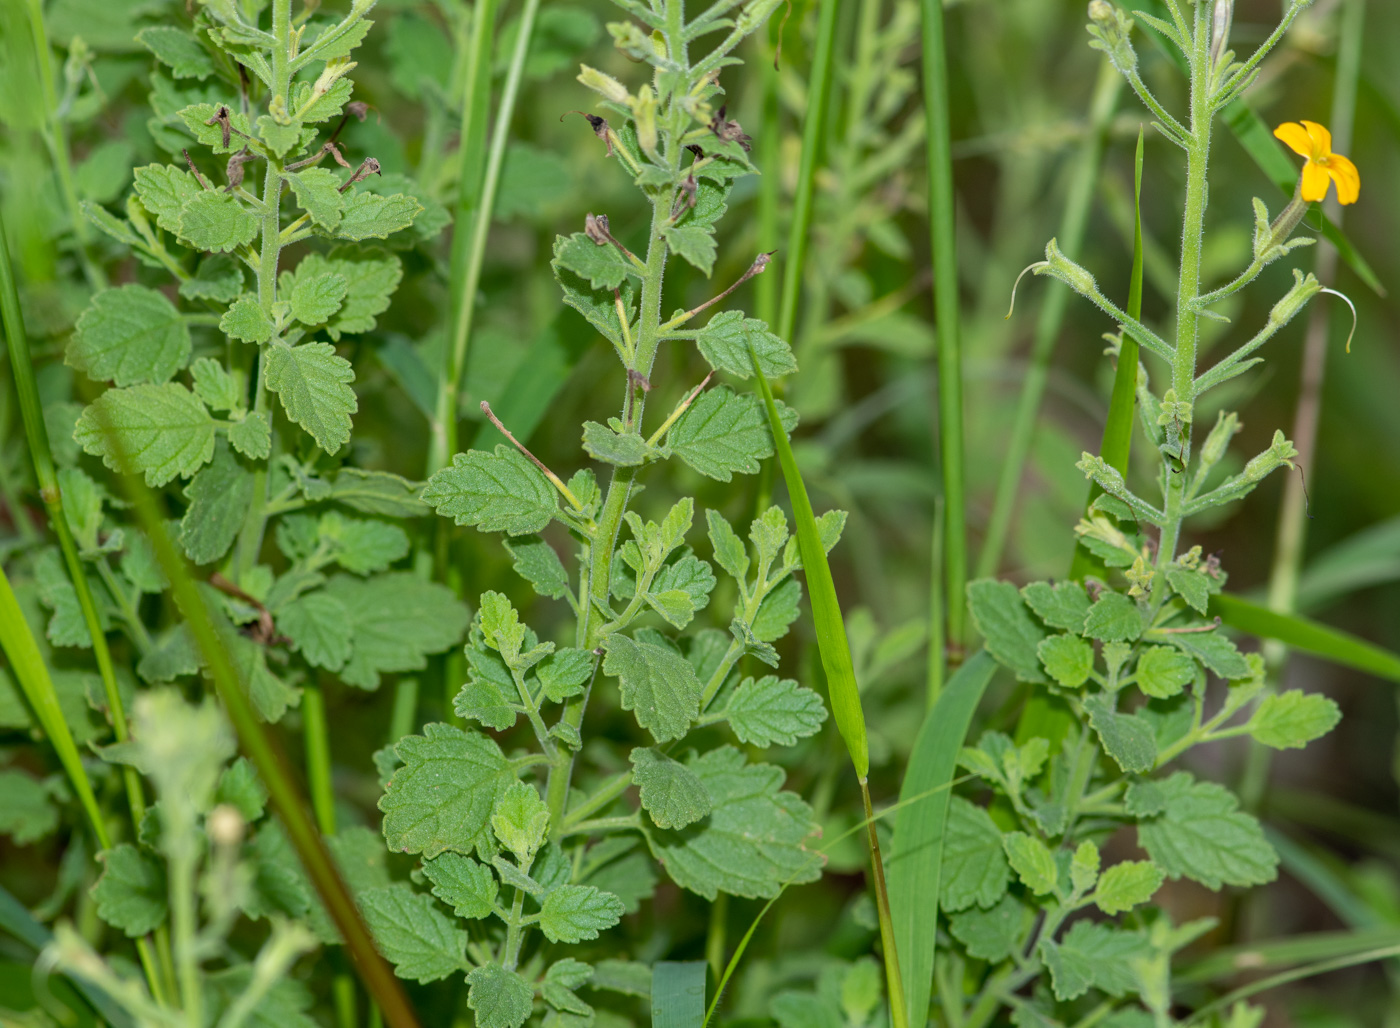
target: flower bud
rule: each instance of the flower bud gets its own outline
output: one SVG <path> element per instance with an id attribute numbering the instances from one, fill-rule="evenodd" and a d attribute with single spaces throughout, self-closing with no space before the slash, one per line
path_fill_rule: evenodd
<path id="1" fill-rule="evenodd" d="M 1242 477 L 1246 482 L 1256 483 L 1281 466 L 1293 467 L 1291 460 L 1299 454 L 1295 447 L 1284 436 L 1281 431 L 1276 430 L 1270 448 L 1249 461 L 1244 470 Z"/>
<path id="2" fill-rule="evenodd" d="M 1064 282 L 1077 292 L 1091 298 L 1097 295 L 1098 291 L 1094 276 L 1086 269 L 1065 257 L 1058 247 L 1056 239 L 1052 238 L 1047 245 L 1045 253 L 1046 257 L 1046 266 L 1036 269 L 1036 274 L 1048 274 Z"/>
<path id="3" fill-rule="evenodd" d="M 1203 467 L 1212 467 L 1221 460 L 1233 436 L 1239 432 L 1241 427 L 1237 414 L 1221 412 L 1214 427 L 1209 434 L 1202 448 L 1200 459 Z"/>
<path id="4" fill-rule="evenodd" d="M 606 29 L 613 38 L 615 47 L 632 61 L 643 61 L 656 52 L 645 31 L 632 22 L 609 22 Z"/>
<path id="5" fill-rule="evenodd" d="M 596 92 L 609 101 L 620 104 L 627 103 L 629 99 L 629 94 L 625 86 L 617 80 L 603 72 L 586 65 L 581 65 L 581 70 L 577 78 L 580 83 Z"/>
<path id="6" fill-rule="evenodd" d="M 748 5 L 735 21 L 735 32 L 742 35 L 748 35 L 763 25 L 775 10 L 785 2 L 785 0 L 757 0 Z"/>
<path id="7" fill-rule="evenodd" d="M 1105 53 L 1119 72 L 1126 76 L 1134 74 L 1138 60 L 1129 40 L 1133 21 L 1108 0 L 1091 0 L 1088 9 L 1089 24 L 1088 30 L 1093 38 L 1089 45 Z"/>
<path id="8" fill-rule="evenodd" d="M 631 110 L 637 133 L 639 143 L 644 151 L 650 154 L 655 154 L 658 143 L 657 110 L 658 106 L 656 96 L 649 85 L 643 85 L 635 98 L 630 100 Z"/>
<path id="9" fill-rule="evenodd" d="M 357 66 L 357 62 L 350 60 L 346 57 L 338 57 L 327 61 L 323 70 L 317 79 L 313 87 L 313 95 L 320 96 L 328 92 L 335 82 Z"/>
<path id="10" fill-rule="evenodd" d="M 1270 315 L 1270 322 L 1280 327 L 1288 323 L 1307 303 L 1311 298 L 1321 291 L 1322 286 L 1311 272 L 1305 276 L 1294 268 L 1295 285 L 1273 308 Z"/>

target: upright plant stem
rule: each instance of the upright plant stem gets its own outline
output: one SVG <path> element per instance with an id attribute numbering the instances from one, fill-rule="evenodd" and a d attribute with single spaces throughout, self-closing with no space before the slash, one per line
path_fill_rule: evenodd
<path id="1" fill-rule="evenodd" d="M 951 663 L 959 664 L 965 639 L 966 605 L 964 595 L 967 572 L 962 377 L 955 213 L 951 145 L 951 117 L 943 6 L 942 0 L 921 0 L 923 85 L 929 189 L 929 210 L 938 354 L 939 432 L 942 469 L 945 528 L 943 551 L 947 626 L 945 639 Z"/>
<path id="2" fill-rule="evenodd" d="M 762 71 L 762 104 L 760 130 L 757 137 L 760 167 L 768 170 L 760 177 L 758 200 L 759 222 L 757 250 L 765 252 L 778 246 L 781 179 L 779 171 L 781 154 L 781 108 L 778 89 L 779 73 L 776 66 L 776 55 L 770 47 L 763 45 L 758 48 L 763 56 Z M 778 277 L 772 274 L 758 275 L 753 281 L 756 317 L 770 325 L 774 325 L 778 314 Z"/>
<path id="3" fill-rule="evenodd" d="M 784 340 L 792 340 L 795 327 L 797 307 L 802 285 L 815 192 L 815 172 L 826 132 L 837 20 L 841 0 L 820 0 L 816 41 L 807 95 L 807 106 L 804 118 L 802 150 L 784 267 L 777 333 Z"/>
<path id="4" fill-rule="evenodd" d="M 66 516 L 49 442 L 2 217 L 0 217 L 0 319 L 4 329 L 25 435 L 41 495 L 89 631 L 114 732 L 119 742 L 130 741 L 129 728 L 111 657 L 95 602 Z M 93 823 L 94 833 L 102 850 L 112 846 L 57 699 L 46 671 L 36 679 L 37 691 L 29 698 L 38 711 L 42 703 L 49 717 L 40 719 Z M 135 834 L 147 810 L 139 776 L 135 769 L 123 764 L 121 775 Z M 151 943 L 143 937 L 135 940 L 142 966 L 153 996 L 160 1002 L 164 996 Z"/>
<path id="5" fill-rule="evenodd" d="M 50 154 L 77 245 L 77 253 L 89 286 L 94 290 L 105 288 L 106 279 L 101 267 L 93 260 L 89 252 L 91 237 L 87 221 L 81 211 L 74 182 L 66 131 L 58 113 L 58 103 L 52 67 L 52 58 L 45 25 L 41 0 L 28 0 L 27 4 L 31 33 L 35 48 L 44 108 L 45 125 L 43 135 Z"/>
<path id="6" fill-rule="evenodd" d="M 1319 303 L 1309 312 L 1301 368 L 1299 397 L 1290 439 L 1299 453 L 1295 459 L 1300 474 L 1286 478 L 1267 597 L 1268 608 L 1283 614 L 1294 614 L 1307 534 L 1305 478 L 1313 474 L 1329 340 L 1329 309 Z M 1341 153 L 1349 149 L 1353 132 L 1365 22 L 1365 0 L 1346 0 L 1341 16 L 1341 30 L 1330 122 L 1335 149 Z M 1271 751 L 1252 740 L 1240 791 L 1246 809 L 1256 809 L 1263 797 L 1272 757 Z M 1338 261 L 1337 250 L 1325 241 L 1319 243 L 1315 269 L 1317 280 L 1329 286 L 1335 277 Z M 1264 645 L 1264 654 L 1273 672 L 1280 676 L 1288 658 L 1284 644 L 1271 640 Z M 1342 209 L 1333 198 L 1325 202 L 1326 214 L 1339 231 L 1342 227 Z"/>
<path id="7" fill-rule="evenodd" d="M 1003 556 L 1048 379 L 1050 364 L 1070 295 L 1067 290 L 1053 289 L 1046 296 L 1036 324 L 1030 357 L 1002 467 L 994 502 L 976 569 L 979 578 L 995 574 Z M 1077 155 L 1057 238 L 1064 252 L 1075 255 L 1082 247 L 1092 202 L 1098 181 L 1105 136 L 1115 110 L 1123 79 L 1108 60 L 1103 60 L 1090 105 L 1087 129 Z"/>
<path id="8" fill-rule="evenodd" d="M 458 399 L 466 367 L 474 318 L 475 304 L 510 127 L 539 6 L 539 0 L 525 0 L 515 45 L 503 87 L 478 198 L 474 195 L 479 163 L 475 155 L 485 131 L 485 110 L 490 78 L 490 44 L 498 0 L 483 0 L 473 34 L 473 63 L 468 94 L 464 101 L 462 170 L 465 176 L 459 187 L 456 233 L 463 233 L 470 218 L 470 233 L 465 253 L 460 252 L 455 234 L 453 254 L 454 320 L 445 373 L 439 388 L 429 474 L 444 466 L 458 447 Z"/>

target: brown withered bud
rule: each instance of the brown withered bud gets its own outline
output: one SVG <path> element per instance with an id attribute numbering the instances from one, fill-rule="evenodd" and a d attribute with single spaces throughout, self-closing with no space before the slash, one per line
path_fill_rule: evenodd
<path id="1" fill-rule="evenodd" d="M 720 108 L 708 127 L 720 140 L 727 142 L 737 142 L 747 152 L 751 151 L 751 137 L 743 132 L 738 120 L 726 118 L 727 105 Z"/>
<path id="2" fill-rule="evenodd" d="M 246 148 L 230 156 L 226 169 L 226 175 L 229 183 L 224 192 L 232 192 L 241 185 L 244 177 L 243 165 L 258 159 L 260 157 Z"/>
<path id="3" fill-rule="evenodd" d="M 695 144 L 690 144 L 685 147 L 695 158 L 697 161 L 704 159 L 705 154 L 702 148 Z"/>
<path id="4" fill-rule="evenodd" d="M 373 157 L 366 159 L 345 183 L 338 189 L 343 194 L 356 183 L 372 174 L 380 174 L 380 163 Z"/>
<path id="5" fill-rule="evenodd" d="M 649 393 L 651 386 L 648 378 L 639 372 L 629 369 L 628 374 L 629 384 L 636 388 L 640 388 L 645 393 Z"/>
<path id="6" fill-rule="evenodd" d="M 673 220 L 682 212 L 695 206 L 698 192 L 698 183 L 693 171 L 681 184 L 680 189 L 672 209 L 671 216 Z"/>
<path id="7" fill-rule="evenodd" d="M 221 130 L 223 148 L 228 148 L 230 144 L 231 134 L 230 112 L 228 106 L 220 105 L 213 116 L 203 123 L 209 126 L 218 125 Z"/>
<path id="8" fill-rule="evenodd" d="M 610 136 L 610 128 L 607 121 L 602 117 L 579 110 L 570 110 L 561 115 L 560 120 L 569 113 L 579 114 L 588 121 L 593 132 L 600 140 L 604 141 L 607 148 L 607 156 L 612 157 L 613 149 Z"/>
<path id="9" fill-rule="evenodd" d="M 610 233 L 609 221 L 606 215 L 596 215 L 588 213 L 585 220 L 585 234 L 598 246 L 608 245 L 612 240 Z"/>
<path id="10" fill-rule="evenodd" d="M 212 187 L 202 174 L 194 163 L 187 149 L 183 149 L 182 151 L 190 171 L 204 190 L 210 190 Z"/>

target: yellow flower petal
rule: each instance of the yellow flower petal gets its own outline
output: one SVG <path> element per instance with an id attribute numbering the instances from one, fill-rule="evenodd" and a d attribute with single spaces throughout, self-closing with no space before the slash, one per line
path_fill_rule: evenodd
<path id="1" fill-rule="evenodd" d="M 1312 143 L 1311 157 L 1315 160 L 1320 160 L 1331 154 L 1332 137 L 1329 130 L 1320 124 L 1305 120 L 1301 123 L 1311 139 Z"/>
<path id="2" fill-rule="evenodd" d="M 1327 167 L 1328 173 L 1336 184 L 1339 204 L 1348 205 L 1356 202 L 1359 196 L 1360 182 L 1359 172 L 1354 163 L 1347 158 L 1333 153 L 1329 159 Z"/>
<path id="3" fill-rule="evenodd" d="M 1297 154 L 1306 158 L 1311 158 L 1313 153 L 1312 146 L 1312 138 L 1303 126 L 1294 122 L 1280 124 L 1274 131 L 1274 135 Z"/>
<path id="4" fill-rule="evenodd" d="M 1301 198 L 1307 202 L 1314 202 L 1324 200 L 1329 187 L 1329 175 L 1327 170 L 1321 165 L 1309 160 L 1303 167 L 1301 182 Z"/>

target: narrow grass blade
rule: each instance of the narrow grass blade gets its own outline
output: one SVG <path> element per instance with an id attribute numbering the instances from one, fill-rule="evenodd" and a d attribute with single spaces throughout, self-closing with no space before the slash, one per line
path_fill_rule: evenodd
<path id="1" fill-rule="evenodd" d="M 950 796 L 947 787 L 955 771 L 957 752 L 964 743 L 973 716 L 997 665 L 985 651 L 979 651 L 951 677 L 934 707 L 929 711 L 917 736 L 901 788 L 901 801 L 923 794 L 928 798 L 901 806 L 896 818 L 889 870 L 891 906 L 894 916 L 894 933 L 903 968 L 909 1025 L 925 1025 L 932 987 L 944 833 Z"/>
<path id="2" fill-rule="evenodd" d="M 1050 363 L 1071 294 L 1068 289 L 1052 288 L 1047 293 L 1036 323 L 1030 357 L 999 478 L 997 490 L 977 566 L 977 578 L 995 576 L 1003 556 L 1034 435 L 1043 396 L 1049 380 Z M 1096 188 L 1105 139 L 1122 87 L 1122 78 L 1106 59 L 1101 66 L 1087 118 L 1091 127 L 1081 142 L 1057 238 L 1066 254 L 1076 254 L 1081 249 Z"/>
<path id="3" fill-rule="evenodd" d="M 943 580 L 945 529 L 945 505 L 940 498 L 935 500 L 932 530 L 929 589 L 928 638 L 928 658 L 926 676 L 926 705 L 928 709 L 933 709 L 941 695 L 946 674 L 945 629 L 946 622 L 943 592 Z"/>
<path id="4" fill-rule="evenodd" d="M 1206 982 L 1232 978 L 1238 975 L 1242 967 L 1248 967 L 1251 972 L 1299 965 L 1311 961 L 1344 958 L 1386 947 L 1400 946 L 1400 927 L 1393 926 L 1361 930 L 1318 932 L 1271 941 L 1220 949 L 1172 974 L 1176 982 Z"/>
<path id="5" fill-rule="evenodd" d="M 945 520 L 943 555 L 945 582 L 946 643 L 953 654 L 960 654 L 965 641 L 967 563 L 961 350 L 955 207 L 951 146 L 951 112 L 942 0 L 920 0 L 924 115 L 925 113 L 930 226 L 938 357 L 938 424 Z"/>
<path id="6" fill-rule="evenodd" d="M 1101 457 L 1122 475 L 1127 475 L 1133 433 L 1140 348 L 1136 339 L 1124 330 L 1100 450 Z M 1127 312 L 1135 319 L 1141 319 L 1144 264 L 1141 201 L 1144 143 L 1144 133 L 1140 127 L 1135 157 L 1134 184 L 1134 247 Z M 1084 547 L 1076 545 L 1070 573 L 1072 579 L 1081 580 L 1090 573 L 1102 574 L 1102 564 Z M 1103 492 L 1096 483 L 1090 487 L 1086 508 Z"/>
<path id="7" fill-rule="evenodd" d="M 652 1028 L 700 1028 L 705 1019 L 706 963 L 702 961 L 679 962 L 661 961 L 653 966 L 651 997 Z"/>
<path id="8" fill-rule="evenodd" d="M 1277 613 L 1260 604 L 1230 594 L 1221 594 L 1211 598 L 1209 614 L 1220 617 L 1226 626 L 1266 639 L 1277 639 L 1291 648 L 1330 660 L 1341 665 L 1372 674 L 1400 684 L 1400 655 L 1377 646 L 1355 636 L 1304 617 Z"/>
<path id="9" fill-rule="evenodd" d="M 268 791 L 269 798 L 303 866 L 343 939 L 365 986 L 392 1028 L 418 1028 L 418 1020 L 398 979 L 375 947 L 371 934 L 312 819 L 290 764 L 274 739 L 258 721 L 200 589 L 169 534 L 152 491 L 133 473 L 118 476 L 138 519 L 149 538 L 178 607 L 205 662 L 243 750 L 252 761 Z M 120 467 L 129 467 L 118 436 L 107 431 L 108 443 Z"/>
<path id="10" fill-rule="evenodd" d="M 1256 164 L 1285 196 L 1292 197 L 1299 177 L 1299 169 L 1262 119 L 1243 99 L 1238 99 L 1223 109 L 1221 118 Z M 1324 215 L 1321 232 L 1337 249 L 1340 256 L 1365 284 L 1380 296 L 1387 295 L 1378 277 L 1347 237 Z M 1151 27 L 1140 21 L 1136 25 L 1138 30 L 1153 40 L 1159 50 L 1185 74 L 1187 70 L 1184 55 Z M 1140 0 L 1145 12 L 1159 18 L 1170 19 L 1170 14 L 1162 0 Z"/>
<path id="11" fill-rule="evenodd" d="M 772 435 L 793 508 L 795 528 L 809 593 L 820 656 L 827 680 L 833 717 L 853 762 L 862 791 L 867 817 L 873 824 L 868 834 L 893 1028 L 905 1028 L 905 1002 L 888 895 L 867 785 L 869 769 L 868 739 L 845 626 L 825 550 L 806 489 L 778 413 L 772 392 L 750 343 L 750 357 L 767 412 Z"/>
<path id="12" fill-rule="evenodd" d="M 8 891 L 0 886 L 0 927 L 37 954 L 52 941 L 52 934 Z M 112 1028 L 135 1028 L 135 1023 L 127 1012 L 105 991 L 77 974 L 65 972 L 65 977 L 92 1008 Z"/>
<path id="13" fill-rule="evenodd" d="M 1400 955 L 1400 944 L 1396 944 L 1313 963 L 1252 982 L 1225 995 L 1214 1001 L 1199 1008 L 1190 1016 L 1180 1023 L 1184 1028 L 1205 1022 L 1214 1014 L 1226 1010 L 1235 1003 L 1285 984 L 1337 970 L 1379 961 Z"/>
<path id="14" fill-rule="evenodd" d="M 781 338 L 791 340 L 795 329 L 797 305 L 801 291 L 815 191 L 815 174 L 825 135 L 833 67 L 833 56 L 838 12 L 841 0 L 820 0 L 816 42 L 808 87 L 801 156 L 787 249 L 783 270 L 783 283 L 777 332 Z M 776 176 L 776 165 L 769 170 Z"/>

